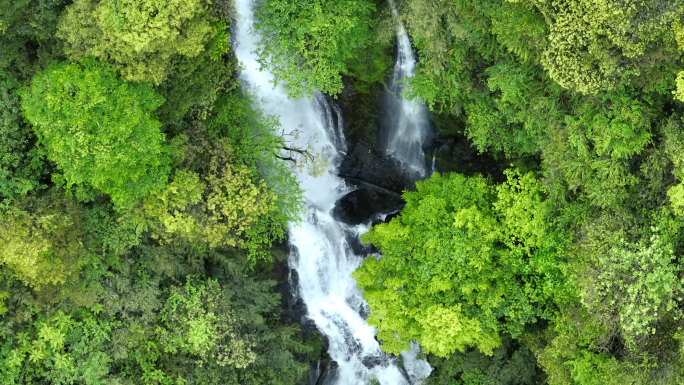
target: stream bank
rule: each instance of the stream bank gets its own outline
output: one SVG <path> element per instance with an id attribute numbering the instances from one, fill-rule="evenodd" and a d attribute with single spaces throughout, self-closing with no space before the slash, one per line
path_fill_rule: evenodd
<path id="1" fill-rule="evenodd" d="M 345 83 L 345 89 L 337 100 L 326 96 L 328 103 L 337 103 L 343 116 L 343 131 L 348 151 L 344 156 L 339 167 L 339 175 L 344 178 L 348 185 L 354 186 L 353 190 L 340 198 L 336 203 L 333 213 L 335 219 L 352 226 L 363 224 L 376 224 L 382 221 L 389 221 L 399 213 L 405 202 L 398 196 L 402 191 L 414 189 L 416 177 L 403 172 L 400 161 L 386 154 L 380 144 L 380 113 L 384 87 L 378 87 L 373 104 L 368 105 L 368 95 L 357 93 L 350 81 Z M 438 172 L 457 172 L 469 175 L 476 173 L 487 175 L 499 182 L 503 176 L 504 163 L 486 155 L 481 155 L 464 136 L 462 118 L 431 113 L 431 121 L 435 134 L 425 147 L 426 164 L 432 164 L 432 156 L 436 157 L 434 164 Z M 318 359 L 310 362 L 311 371 L 307 381 L 307 385 L 321 385 L 334 382 L 336 364 L 328 355 L 328 340 L 318 332 L 314 322 L 306 318 L 307 310 L 304 300 L 292 289 L 300 286 L 297 271 L 289 267 L 285 258 L 275 263 L 273 273 L 278 284 L 275 289 L 282 295 L 282 320 L 287 323 L 301 323 L 304 338 L 322 338 L 321 349 Z M 364 131 L 352 125 L 354 119 L 345 118 L 353 115 L 355 106 L 361 102 L 366 103 L 366 113 L 375 111 Z M 358 255 L 369 255 L 376 250 L 350 237 L 347 241 Z M 284 253 L 292 252 L 285 243 L 281 248 Z"/>
<path id="2" fill-rule="evenodd" d="M 310 370 L 308 385 L 335 383 L 335 379 L 343 370 L 328 353 L 331 349 L 356 361 L 357 369 L 369 373 L 377 368 L 394 365 L 408 383 L 412 383 L 411 376 L 399 361 L 394 363 L 377 349 L 352 338 L 353 330 L 334 328 L 323 332 L 343 333 L 350 349 L 360 353 L 344 352 L 339 350 L 341 339 L 331 340 L 317 330 L 322 330 L 319 322 L 339 322 L 330 319 L 319 301 L 314 311 L 318 316 L 318 322 L 312 321 L 304 300 L 307 292 L 294 292 L 321 279 L 315 275 L 328 270 L 334 261 L 325 262 L 314 270 L 299 263 L 330 257 L 318 253 L 337 253 L 346 259 L 343 263 L 357 265 L 348 258 L 365 258 L 377 250 L 360 242 L 358 235 L 366 230 L 367 226 L 390 220 L 398 214 L 405 204 L 400 193 L 415 189 L 415 181 L 429 177 L 433 171 L 458 172 L 468 175 L 479 172 L 499 181 L 503 164 L 490 157 L 479 153 L 464 136 L 464 120 L 457 117 L 424 112 L 422 127 L 427 127 L 429 139 L 416 149 L 424 159 L 425 168 L 408 173 L 400 159 L 387 153 L 387 130 L 392 131 L 395 110 L 387 105 L 388 95 L 401 99 L 401 95 L 396 86 L 387 86 L 395 77 L 388 65 L 384 81 L 365 82 L 359 79 L 343 77 L 344 88 L 337 99 L 319 94 L 313 98 L 324 121 L 329 142 L 339 155 L 328 153 L 334 160 L 334 172 L 339 179 L 328 180 L 330 176 L 309 182 L 309 188 L 320 189 L 329 182 L 339 184 L 337 196 L 330 202 L 335 204 L 331 212 L 310 202 L 306 231 L 294 231 L 301 237 L 323 229 L 318 236 L 328 240 L 316 246 L 318 240 L 293 239 L 291 230 L 288 245 L 281 250 L 291 258 L 276 263 L 273 273 L 278 283 L 276 289 L 282 296 L 282 321 L 289 323 L 301 323 L 304 338 L 315 338 L 320 334 L 323 340 L 319 357 L 315 360 L 309 360 Z M 348 305 L 365 319 L 368 309 L 360 301 L 360 292 Z M 306 279 L 301 279 L 296 270 L 306 268 Z M 347 277 L 344 285 L 355 286 L 355 282 Z M 320 220 L 339 222 L 330 227 Z M 409 103 L 404 102 L 400 108 L 412 110 Z M 302 249 L 307 253 L 305 260 L 299 255 Z M 350 318 L 343 322 L 359 323 Z M 335 233 L 336 241 L 329 237 Z M 404 44 L 404 51 L 411 49 Z M 325 284 L 317 289 L 325 290 Z M 290 121 L 295 116 L 288 114 Z M 317 251 L 312 248 L 324 247 Z"/>
<path id="3" fill-rule="evenodd" d="M 375 84 L 370 93 L 357 92 L 351 80 L 344 79 L 345 86 L 337 101 L 345 118 L 343 130 L 348 151 L 342 161 L 339 171 L 340 175 L 351 177 L 347 179 L 349 184 L 356 186 L 355 190 L 344 196 L 336 205 L 335 212 L 338 218 L 346 223 L 354 225 L 368 222 L 375 214 L 392 212 L 403 207 L 403 201 L 392 194 L 381 190 L 385 189 L 395 193 L 414 190 L 418 175 L 410 175 L 403 171 L 401 163 L 393 156 L 387 155 L 381 144 L 381 132 L 383 100 L 388 89 L 382 84 Z M 456 172 L 468 175 L 479 173 L 489 177 L 496 182 L 503 181 L 503 171 L 508 165 L 504 159 L 498 160 L 487 154 L 481 154 L 465 135 L 465 125 L 463 117 L 447 114 L 439 114 L 430 112 L 430 123 L 433 128 L 432 138 L 424 145 L 425 161 L 428 166 L 428 175 L 433 171 L 442 172 Z M 363 105 L 363 126 L 353 117 L 360 105 Z M 350 178 L 357 179 L 365 183 L 359 183 Z"/>

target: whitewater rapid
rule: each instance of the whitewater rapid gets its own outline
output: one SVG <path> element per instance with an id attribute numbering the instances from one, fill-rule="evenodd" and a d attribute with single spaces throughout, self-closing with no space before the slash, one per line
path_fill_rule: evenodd
<path id="1" fill-rule="evenodd" d="M 326 384 L 354 385 L 367 384 L 374 379 L 384 385 L 398 385 L 415 383 L 428 375 L 431 369 L 427 362 L 416 359 L 415 352 L 403 354 L 403 368 L 397 367 L 397 359 L 382 352 L 375 338 L 375 329 L 366 323 L 362 314 L 368 314 L 368 310 L 355 281 L 349 276 L 362 262 L 362 256 L 354 253 L 349 242 L 368 230 L 368 226 L 349 226 L 335 220 L 331 214 L 336 201 L 352 190 L 336 173 L 346 151 L 340 111 L 321 94 L 316 92 L 311 99 L 304 98 L 297 100 L 289 99 L 280 85 L 274 89 L 270 82 L 274 77 L 267 71 L 261 71 L 254 50 L 260 37 L 253 29 L 253 12 L 254 0 L 236 0 L 236 22 L 233 27 L 236 54 L 242 66 L 240 75 L 242 85 L 258 97 L 257 104 L 266 114 L 278 116 L 285 132 L 299 130 L 299 137 L 291 146 L 305 148 L 310 145 L 314 153 L 326 160 L 325 171 L 321 176 L 313 177 L 304 169 L 299 171 L 297 177 L 304 192 L 306 211 L 300 224 L 289 226 L 289 241 L 291 249 L 288 260 L 291 268 L 297 271 L 299 282 L 298 294 L 306 304 L 308 316 L 329 340 L 329 356 L 340 366 L 326 378 Z"/>

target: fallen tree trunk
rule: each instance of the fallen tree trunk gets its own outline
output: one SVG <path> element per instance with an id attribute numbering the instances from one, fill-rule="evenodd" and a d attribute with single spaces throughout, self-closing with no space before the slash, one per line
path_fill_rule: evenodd
<path id="1" fill-rule="evenodd" d="M 347 180 L 358 183 L 370 188 L 381 192 L 386 194 L 403 200 L 402 194 L 387 189 L 369 182 L 353 177 L 341 174 L 338 174 L 338 176 Z"/>

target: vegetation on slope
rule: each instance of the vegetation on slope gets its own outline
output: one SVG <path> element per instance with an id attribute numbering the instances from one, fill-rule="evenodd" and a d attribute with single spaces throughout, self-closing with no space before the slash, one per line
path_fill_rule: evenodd
<path id="1" fill-rule="evenodd" d="M 376 225 L 363 239 L 379 248 L 382 256 L 368 258 L 355 274 L 372 311 L 370 318 L 386 351 L 396 354 L 416 339 L 436 369 L 428 384 L 680 384 L 684 378 L 683 331 L 684 123 L 683 0 L 396 0 L 399 16 L 411 36 L 419 63 L 408 94 L 429 104 L 439 130 L 467 137 L 477 149 L 511 165 L 502 181 L 478 174 L 436 174 L 405 194 L 406 209 L 389 223 Z M 270 273 L 275 246 L 285 238 L 285 225 L 301 211 L 301 193 L 288 166 L 276 156 L 287 144 L 277 134 L 277 120 L 252 108 L 251 97 L 239 89 L 228 39 L 232 5 L 229 1 L 0 0 L 0 383 L 184 383 L 295 384 L 304 377 L 306 356 L 319 348 L 304 341 L 297 327 L 281 323 Z M 392 16 L 385 0 L 262 0 L 255 9 L 256 27 L 265 37 L 258 49 L 262 62 L 293 96 L 310 95 L 316 88 L 365 108 L 349 120 L 353 131 L 372 131 L 373 98 L 381 94 L 391 65 Z M 356 94 L 341 92 L 352 85 Z"/>
<path id="2" fill-rule="evenodd" d="M 228 39 L 232 4 L 224 1 L 62 1 L 44 0 L 0 1 L 0 331 L 0 384 L 298 384 L 306 377 L 307 363 L 320 355 L 320 341 L 303 334 L 297 325 L 285 325 L 280 318 L 281 301 L 270 269 L 283 253 L 277 248 L 284 239 L 287 221 L 296 221 L 301 211 L 301 193 L 289 164 L 276 157 L 287 144 L 279 134 L 278 120 L 253 108 L 252 96 L 237 88 L 236 65 Z"/>
<path id="3" fill-rule="evenodd" d="M 398 0 L 397 6 L 414 44 L 419 63 L 408 94 L 429 104 L 440 127 L 462 132 L 478 149 L 512 165 L 498 186 L 485 175 L 440 174 L 417 184 L 417 191 L 404 193 L 408 205 L 392 222 L 375 226 L 363 239 L 379 247 L 381 256 L 367 259 L 355 274 L 372 311 L 368 321 L 378 329 L 385 351 L 396 353 L 417 339 L 437 367 L 431 383 L 678 384 L 684 380 L 682 236 L 684 192 L 682 181 L 683 110 L 682 99 L 682 1 L 638 0 L 583 0 L 562 2 L 547 0 Z M 279 38 L 305 47 L 308 40 L 284 32 Z M 355 40 L 339 34 L 339 48 Z M 536 361 L 537 369 L 529 369 L 528 360 Z M 308 59 L 288 50 L 289 57 Z"/>

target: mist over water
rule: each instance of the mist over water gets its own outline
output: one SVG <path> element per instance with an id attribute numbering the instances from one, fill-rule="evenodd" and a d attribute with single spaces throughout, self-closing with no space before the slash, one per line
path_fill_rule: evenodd
<path id="1" fill-rule="evenodd" d="M 260 70 L 254 52 L 259 37 L 253 30 L 253 0 L 236 0 L 237 17 L 233 33 L 236 43 L 235 51 L 243 67 L 241 74 L 242 85 L 260 98 L 257 103 L 265 113 L 278 116 L 285 133 L 297 129 L 301 135 L 293 145 L 302 148 L 312 144 L 313 151 L 326 159 L 328 164 L 323 175 L 315 178 L 302 169 L 297 176 L 303 189 L 307 207 L 301 225 L 289 227 L 289 241 L 292 249 L 289 256 L 290 267 L 297 271 L 299 279 L 298 294 L 307 306 L 308 316 L 329 339 L 329 355 L 339 366 L 326 380 L 325 384 L 355 385 L 366 384 L 375 379 L 384 385 L 410 384 L 428 376 L 431 370 L 427 362 L 416 359 L 415 353 L 403 353 L 404 369 L 399 369 L 396 358 L 383 353 L 374 337 L 375 329 L 366 324 L 363 314 L 369 314 L 355 281 L 349 276 L 362 262 L 363 256 L 355 254 L 349 242 L 368 230 L 367 226 L 349 226 L 335 220 L 331 214 L 335 202 L 351 190 L 336 173 L 346 151 L 340 110 L 319 92 L 310 99 L 290 100 L 280 86 L 274 89 L 270 82 L 273 78 L 269 72 Z"/>
<path id="2" fill-rule="evenodd" d="M 390 7 L 396 22 L 397 36 L 397 56 L 394 67 L 391 81 L 385 103 L 385 113 L 382 130 L 387 153 L 397 158 L 401 163 L 405 171 L 411 174 L 417 174 L 414 180 L 423 179 L 429 176 L 425 164 L 425 155 L 423 149 L 424 144 L 431 134 L 427 107 L 417 97 L 410 101 L 402 95 L 407 85 L 403 79 L 413 77 L 416 63 L 409 37 L 402 23 L 398 18 L 398 12 L 394 3 L 390 0 Z"/>

